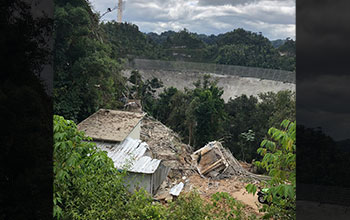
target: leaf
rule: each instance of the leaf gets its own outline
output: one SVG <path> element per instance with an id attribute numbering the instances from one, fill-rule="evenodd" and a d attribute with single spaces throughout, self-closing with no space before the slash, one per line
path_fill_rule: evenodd
<path id="1" fill-rule="evenodd" d="M 257 187 L 256 186 L 252 184 L 248 184 L 246 187 L 246 189 L 248 192 L 253 194 L 254 196 L 257 190 Z"/>

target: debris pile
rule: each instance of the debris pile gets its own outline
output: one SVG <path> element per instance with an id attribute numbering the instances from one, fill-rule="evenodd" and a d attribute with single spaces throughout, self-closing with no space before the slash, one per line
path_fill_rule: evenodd
<path id="1" fill-rule="evenodd" d="M 153 158 L 161 159 L 164 164 L 171 168 L 166 179 L 160 186 L 153 198 L 157 201 L 164 203 L 174 200 L 181 194 L 195 190 L 199 193 L 202 198 L 209 201 L 212 195 L 217 192 L 226 192 L 235 198 L 247 205 L 245 209 L 249 212 L 253 212 L 259 215 L 258 212 L 257 200 L 254 195 L 247 194 L 245 188 L 246 183 L 251 180 L 259 182 L 267 177 L 254 174 L 249 172 L 243 168 L 239 161 L 235 159 L 231 152 L 225 149 L 220 142 L 215 141 L 209 143 L 204 147 L 193 153 L 192 147 L 181 142 L 180 137 L 173 131 L 160 122 L 149 116 L 145 116 L 142 121 L 141 134 L 141 140 L 148 143 Z"/>
<path id="2" fill-rule="evenodd" d="M 229 178 L 233 176 L 238 176 L 250 178 L 259 181 L 268 179 L 268 176 L 258 175 L 250 172 L 243 168 L 238 160 L 233 156 L 231 152 L 224 148 L 221 143 L 217 141 L 212 141 L 214 142 L 210 142 L 202 148 L 198 150 L 191 155 L 193 164 L 196 166 L 198 171 L 201 176 L 209 177 L 213 179 L 218 179 Z"/>
<path id="3" fill-rule="evenodd" d="M 162 160 L 164 165 L 170 168 L 170 170 L 166 179 L 162 184 L 158 190 L 157 195 L 163 197 L 162 194 L 166 194 L 170 199 L 169 192 L 171 188 L 183 181 L 186 185 L 185 181 L 190 176 L 197 174 L 196 168 L 192 164 L 192 159 L 190 155 L 193 153 L 192 147 L 183 143 L 178 135 L 174 131 L 170 129 L 160 122 L 150 116 L 145 116 L 143 119 L 141 129 L 141 140 L 148 143 L 152 156 L 152 158 L 156 158 Z"/>

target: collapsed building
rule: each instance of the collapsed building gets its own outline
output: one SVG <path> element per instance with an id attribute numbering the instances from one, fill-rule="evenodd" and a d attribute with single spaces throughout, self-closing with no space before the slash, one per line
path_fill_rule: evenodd
<path id="1" fill-rule="evenodd" d="M 106 151 L 108 156 L 112 159 L 116 168 L 123 170 L 127 170 L 126 182 L 129 189 L 132 193 L 136 189 L 143 188 L 152 195 L 155 200 L 165 203 L 177 198 L 182 192 L 189 192 L 196 189 L 203 198 L 209 199 L 212 194 L 216 192 L 229 192 L 232 196 L 236 196 L 245 190 L 245 181 L 242 181 L 242 177 L 252 179 L 257 183 L 268 178 L 265 176 L 254 174 L 243 168 L 241 162 L 234 158 L 230 151 L 222 146 L 221 143 L 216 141 L 210 142 L 202 148 L 194 152 L 191 146 L 183 143 L 180 136 L 175 132 L 154 118 L 143 113 L 137 112 L 118 111 L 101 109 L 78 125 L 78 129 L 84 131 L 89 136 L 93 138 L 93 140 L 101 150 Z"/>
<path id="2" fill-rule="evenodd" d="M 80 123 L 77 126 L 80 131 L 84 131 L 86 135 L 92 138 L 98 148 L 107 152 L 108 157 L 112 159 L 116 168 L 122 170 L 127 170 L 127 175 L 125 179 L 125 183 L 131 193 L 136 189 L 142 188 L 152 195 L 155 193 L 168 174 L 170 168 L 163 164 L 162 160 L 153 158 L 148 144 L 140 140 L 141 126 L 141 122 L 145 115 L 144 113 L 100 109 Z"/>
<path id="3" fill-rule="evenodd" d="M 252 173 L 247 170 L 243 168 L 239 161 L 235 158 L 229 150 L 224 148 L 221 143 L 217 141 L 213 141 L 196 151 L 191 155 L 192 161 L 197 168 L 198 172 L 201 176 L 209 177 L 213 179 L 218 179 L 229 178 L 232 176 L 238 176 L 251 178 L 257 180 L 267 180 L 268 178 L 267 176 L 259 175 Z"/>

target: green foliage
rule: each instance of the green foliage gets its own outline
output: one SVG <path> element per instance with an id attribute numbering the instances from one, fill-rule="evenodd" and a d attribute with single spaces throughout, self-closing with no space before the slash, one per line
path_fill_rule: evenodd
<path id="1" fill-rule="evenodd" d="M 163 83 L 158 78 L 154 78 L 150 81 L 149 79 L 144 82 L 142 79 L 142 77 L 138 71 L 134 70 L 132 70 L 130 78 L 129 76 L 129 81 L 133 84 L 129 89 L 129 95 L 133 98 L 140 99 L 143 110 L 150 113 L 154 112 L 155 99 L 155 95 L 156 89 L 163 87 Z"/>
<path id="2" fill-rule="evenodd" d="M 172 220 L 200 220 L 204 219 L 217 220 L 251 219 L 255 219 L 256 215 L 249 215 L 243 211 L 244 206 L 242 203 L 236 200 L 227 193 L 225 192 L 218 192 L 212 195 L 210 201 L 206 202 L 200 198 L 199 194 L 195 191 L 189 193 L 181 195 L 178 199 L 170 204 L 168 212 L 167 219 Z"/>
<path id="3" fill-rule="evenodd" d="M 206 216 L 208 216 L 209 212 L 208 213 L 209 206 L 206 204 L 204 202 L 200 197 L 198 193 L 194 192 L 190 192 L 190 193 L 183 195 L 180 196 L 176 201 L 172 202 L 169 206 L 169 216 L 166 217 L 169 219 L 173 219 L 173 220 L 177 219 L 184 220 L 198 220 L 205 219 Z"/>
<path id="4" fill-rule="evenodd" d="M 269 127 L 278 125 L 281 118 L 286 118 L 290 120 L 295 120 L 295 93 L 288 91 L 282 91 L 275 93 L 270 92 L 258 95 L 261 100 L 259 103 L 257 98 L 252 96 L 248 97 L 244 95 L 232 100 L 225 104 L 221 97 L 223 92 L 221 88 L 217 87 L 216 82 L 211 81 L 210 77 L 206 76 L 195 83 L 196 89 L 187 89 L 183 92 L 171 87 L 165 89 L 153 103 L 153 108 L 149 113 L 162 122 L 180 134 L 184 141 L 196 148 L 202 147 L 209 141 L 222 139 L 225 147 L 229 148 L 236 158 L 243 160 L 250 161 L 261 158 L 256 151 L 265 134 L 265 132 Z"/>
<path id="5" fill-rule="evenodd" d="M 204 76 L 202 81 L 200 80 L 195 83 L 196 87 L 195 89 L 186 89 L 185 92 L 179 91 L 174 88 L 169 88 L 159 95 L 160 98 L 157 100 L 154 106 L 154 111 L 150 113 L 176 131 L 180 133 L 184 140 L 198 148 L 201 147 L 208 142 L 220 138 L 223 132 L 223 125 L 225 118 L 224 105 L 224 101 L 221 97 L 223 93 L 222 89 L 218 87 L 216 82 L 210 80 L 210 76 Z"/>
<path id="6" fill-rule="evenodd" d="M 106 41 L 110 43 L 112 47 L 112 53 L 114 58 L 121 58 L 121 57 L 125 58 L 128 56 L 134 56 L 152 58 L 161 58 L 162 56 L 158 45 L 154 44 L 150 39 L 148 39 L 144 33 L 140 32 L 138 26 L 128 23 L 118 23 L 114 21 L 110 22 L 103 23 L 99 24 L 104 31 L 106 33 L 104 34 Z"/>
<path id="7" fill-rule="evenodd" d="M 230 99 L 225 105 L 225 110 L 228 115 L 228 119 L 224 125 L 225 129 L 224 146 L 230 149 L 234 156 L 239 159 L 249 161 L 260 158 L 256 151 L 260 143 L 265 135 L 265 131 L 270 127 L 279 125 L 279 122 L 286 118 L 289 120 L 295 120 L 295 93 L 288 91 L 281 91 L 277 93 L 270 92 L 259 95 L 260 103 L 256 97 L 243 95 L 234 99 Z M 242 135 L 242 134 L 250 130 L 254 133 L 254 140 L 247 141 Z"/>
<path id="8" fill-rule="evenodd" d="M 209 36 L 192 33 L 185 29 L 178 32 L 168 31 L 158 35 L 154 33 L 149 34 L 146 36 L 158 46 L 158 51 L 163 51 L 163 55 L 158 57 L 158 59 L 175 60 L 184 60 L 188 61 L 212 63 L 257 67 L 295 71 L 295 52 L 295 44 L 294 40 L 286 39 L 285 44 L 276 49 L 268 39 L 259 34 L 246 31 L 241 28 L 222 34 Z M 156 56 L 151 57 L 155 58 Z"/>
<path id="9" fill-rule="evenodd" d="M 193 110 L 194 112 L 194 117 L 196 121 L 196 126 L 194 134 L 195 147 L 199 148 L 203 146 L 210 141 L 217 139 L 221 136 L 223 132 L 222 125 L 225 118 L 224 105 L 224 101 L 221 97 L 223 93 L 223 89 L 219 88 L 215 82 L 209 82 L 207 78 L 204 77 L 203 84 L 193 90 L 193 95 L 194 99 L 198 103 Z"/>
<path id="10" fill-rule="evenodd" d="M 153 59 L 170 60 L 180 60 L 211 63 L 237 65 L 287 70 L 291 71 L 295 71 L 295 47 L 295 41 L 288 39 L 279 48 L 275 48 L 269 40 L 261 35 L 239 28 L 223 34 L 206 36 L 207 35 L 192 33 L 185 29 L 176 32 L 172 31 L 167 31 L 160 34 L 152 33 L 145 34 L 139 31 L 138 27 L 134 24 L 111 22 L 100 24 L 105 33 L 104 38 L 112 45 L 113 51 L 113 57 L 117 58 L 124 57 L 137 57 Z"/>
<path id="11" fill-rule="evenodd" d="M 114 218 L 121 215 L 123 212 L 124 201 L 126 201 L 126 191 L 123 185 L 122 176 L 114 167 L 112 160 L 104 152 L 97 150 L 95 144 L 88 142 L 91 138 L 84 136 L 83 132 L 78 131 L 74 122 L 67 120 L 60 116 L 54 115 L 54 153 L 53 157 L 54 165 L 54 216 L 58 219 L 89 219 Z M 113 206 L 120 207 L 113 210 Z"/>
<path id="12" fill-rule="evenodd" d="M 274 127 L 270 128 L 268 132 L 270 139 L 266 139 L 261 142 L 261 147 L 257 151 L 263 157 L 262 161 L 256 162 L 256 165 L 266 169 L 271 179 L 263 186 L 268 187 L 266 198 L 270 204 L 263 207 L 262 211 L 267 212 L 264 216 L 265 218 L 284 219 L 295 219 L 295 204 L 296 196 L 295 192 L 296 188 L 296 147 L 295 143 L 296 139 L 296 126 L 295 122 L 291 122 L 288 120 L 284 120 L 281 124 L 282 129 L 280 130 Z M 248 192 L 255 193 L 256 187 L 249 183 L 246 188 Z"/>
<path id="13" fill-rule="evenodd" d="M 99 26 L 97 15 L 92 12 L 90 7 L 86 1 L 82 0 L 77 0 L 73 2 L 69 2 L 61 0 L 57 0 L 55 3 L 54 37 L 55 41 L 54 60 L 54 72 L 55 76 L 53 98 L 54 96 L 54 113 L 73 120 L 77 122 L 84 119 L 102 107 L 107 108 L 118 108 L 123 105 L 119 100 L 125 87 L 125 81 L 120 74 L 121 65 L 112 57 L 112 47 L 101 39 L 103 34 Z"/>

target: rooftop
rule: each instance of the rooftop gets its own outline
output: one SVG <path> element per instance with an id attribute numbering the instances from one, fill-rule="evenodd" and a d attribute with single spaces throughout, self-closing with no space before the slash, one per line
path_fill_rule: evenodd
<path id="1" fill-rule="evenodd" d="M 145 114 L 143 113 L 122 111 L 114 110 L 100 109 L 80 123 L 77 126 L 80 131 L 84 131 L 87 136 L 91 137 L 95 140 L 109 141 L 114 142 L 122 142 L 142 119 Z"/>

